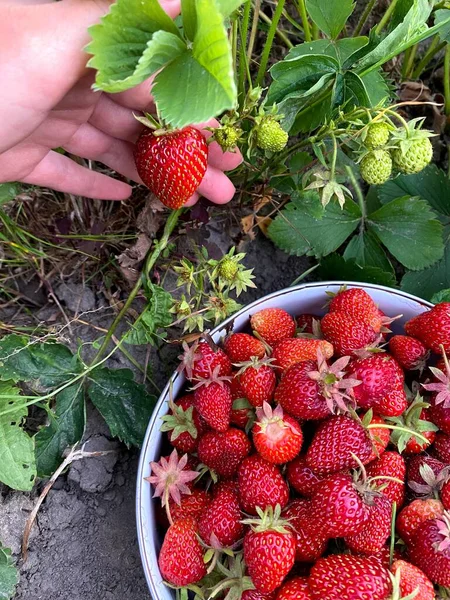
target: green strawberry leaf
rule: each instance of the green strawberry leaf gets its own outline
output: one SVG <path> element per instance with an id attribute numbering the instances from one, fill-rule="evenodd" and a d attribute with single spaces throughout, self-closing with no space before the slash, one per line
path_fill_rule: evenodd
<path id="1" fill-rule="evenodd" d="M 181 0 L 181 8 L 183 23 L 183 29 L 185 34 L 188 39 L 192 41 L 194 39 L 197 28 L 197 15 L 195 7 L 195 0 Z"/>
<path id="2" fill-rule="evenodd" d="M 63 383 L 80 372 L 81 367 L 77 357 L 64 345 L 52 342 L 40 343 L 31 343 L 27 337 L 13 334 L 0 339 L 0 380 L 24 381 L 37 387 L 53 387 Z"/>
<path id="3" fill-rule="evenodd" d="M 333 38 L 337 38 L 344 27 L 348 18 L 354 10 L 355 4 L 352 0 L 306 0 L 306 6 L 308 14 L 314 22 L 327 37 Z"/>
<path id="4" fill-rule="evenodd" d="M 384 271 L 378 267 L 370 266 L 360 266 L 352 259 L 346 260 L 336 252 L 322 259 L 318 270 L 320 278 L 323 280 L 332 279 L 341 279 L 351 281 L 374 283 L 391 287 L 397 287 L 396 279 L 393 273 Z"/>
<path id="5" fill-rule="evenodd" d="M 156 76 L 152 90 L 161 117 L 168 123 L 175 127 L 180 128 L 189 124 L 203 122 L 235 106 L 237 93 L 235 84 L 230 46 L 222 15 L 215 2 L 208 0 L 197 0 L 195 4 L 197 13 L 197 27 L 191 50 L 187 50 L 170 63 Z"/>
<path id="6" fill-rule="evenodd" d="M 149 0 L 145 2 L 138 0 L 118 0 L 111 7 L 109 12 L 100 22 L 89 29 L 92 40 L 85 51 L 93 55 L 87 66 L 97 69 L 95 89 L 114 93 L 133 87 L 142 82 L 168 62 L 180 54 L 186 47 L 180 36 L 178 29 L 172 20 L 163 10 L 157 0 Z"/>
<path id="7" fill-rule="evenodd" d="M 12 558 L 10 549 L 5 547 L 0 543 L 0 600 L 11 600 L 15 594 L 15 590 L 19 580 L 19 572 L 15 565 L 14 561 Z"/>
<path id="8" fill-rule="evenodd" d="M 34 452 L 34 440 L 22 428 L 22 424 L 28 413 L 27 407 L 23 405 L 25 401 L 20 395 L 20 390 L 10 381 L 1 381 L 0 386 L 0 481 L 13 489 L 24 491 L 30 491 L 33 487 L 36 476 L 36 468 Z"/>
<path id="9" fill-rule="evenodd" d="M 56 396 L 56 410 L 49 415 L 50 423 L 39 431 L 35 436 L 37 472 L 39 477 L 49 477 L 60 465 L 64 451 L 82 439 L 84 433 L 86 418 L 85 411 L 84 382 L 78 382 L 66 388 Z"/>
<path id="10" fill-rule="evenodd" d="M 409 269 L 416 270 L 422 269 L 431 265 L 442 258 L 444 250 L 442 224 L 436 219 L 427 202 L 419 198 L 406 196 L 392 201 L 368 216 L 367 221 L 369 227 L 397 260 Z"/>
<path id="11" fill-rule="evenodd" d="M 430 301 L 435 304 L 443 302 L 450 302 L 450 289 L 445 289 L 436 293 L 431 297 Z"/>
<path id="12" fill-rule="evenodd" d="M 161 287 L 153 284 L 148 284 L 146 292 L 148 304 L 127 334 L 125 338 L 125 342 L 132 345 L 138 345 L 150 343 L 154 345 L 158 339 L 164 336 L 164 332 L 159 333 L 159 329 L 169 326 L 172 322 L 172 316 L 170 310 L 173 304 L 172 296 Z"/>
<path id="13" fill-rule="evenodd" d="M 401 288 L 405 291 L 418 296 L 427 300 L 431 300 L 438 292 L 450 288 L 450 245 L 447 241 L 443 259 L 429 268 L 418 271 L 406 273 L 402 279 L 401 284 Z"/>
<path id="14" fill-rule="evenodd" d="M 444 171 L 433 164 L 431 164 L 417 174 L 407 175 L 401 175 L 393 179 L 378 187 L 378 194 L 380 201 L 384 204 L 407 194 L 411 196 L 418 196 L 427 201 L 433 209 L 444 215 L 450 216 L 450 180 Z"/>
<path id="15" fill-rule="evenodd" d="M 336 40 L 322 39 L 300 44 L 291 49 L 282 61 L 279 62 L 271 68 L 273 69 L 278 65 L 286 61 L 290 61 L 301 56 L 310 55 L 323 55 L 331 57 L 337 60 L 340 66 L 354 53 L 367 45 L 369 39 L 365 36 L 360 36 L 355 38 L 344 38 Z"/>
<path id="16" fill-rule="evenodd" d="M 352 238 L 347 246 L 343 255 L 345 260 L 353 260 L 360 267 L 375 267 L 387 273 L 394 273 L 392 265 L 386 254 L 376 238 L 370 231 L 362 230 Z"/>
<path id="17" fill-rule="evenodd" d="M 20 185 L 17 183 L 0 183 L 0 206 L 14 199 L 20 192 Z"/>
<path id="18" fill-rule="evenodd" d="M 325 210 L 321 210 L 320 198 L 316 192 L 309 191 L 302 194 L 293 194 L 292 200 L 280 213 L 269 226 L 268 235 L 276 245 L 290 254 L 301 256 L 305 254 L 318 257 L 325 256 L 336 250 L 353 232 L 360 223 L 361 215 L 359 208 L 353 201 L 347 201 L 342 211 L 336 202 L 330 202 Z M 318 217 L 318 211 L 322 212 L 322 217 Z"/>
<path id="19" fill-rule="evenodd" d="M 380 69 L 371 71 L 360 77 L 360 78 L 364 85 L 369 100 L 368 105 L 370 107 L 383 106 L 391 95 L 389 89 L 388 85 Z"/>
<path id="20" fill-rule="evenodd" d="M 156 398 L 148 393 L 143 385 L 136 383 L 133 378 L 133 373 L 128 369 L 114 369 L 100 368 L 90 372 L 89 379 L 88 394 L 91 400 L 106 421 L 112 436 L 117 437 L 127 445 L 141 446 L 148 423 L 156 402 Z"/>
<path id="21" fill-rule="evenodd" d="M 441 40 L 450 43 L 450 9 L 448 8 L 440 9 L 435 12 L 435 17 L 434 24 L 441 27 L 439 31 L 439 36 Z"/>
<path id="22" fill-rule="evenodd" d="M 360 74 L 379 67 L 392 58 L 416 43 L 432 34 L 427 25 L 427 20 L 431 13 L 432 7 L 428 0 L 414 0 L 413 4 L 399 25 L 385 37 L 358 62 L 357 69 Z"/>

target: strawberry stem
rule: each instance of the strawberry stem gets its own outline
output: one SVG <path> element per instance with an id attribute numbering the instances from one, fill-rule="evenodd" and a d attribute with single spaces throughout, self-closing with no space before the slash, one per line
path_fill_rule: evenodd
<path id="1" fill-rule="evenodd" d="M 417 438 L 418 438 L 427 444 L 429 444 L 429 440 L 419 433 L 407 428 L 403 427 L 385 424 L 371 424 L 367 426 L 367 429 L 389 429 L 393 431 L 402 431 L 408 433 Z"/>
<path id="2" fill-rule="evenodd" d="M 390 551 L 389 560 L 391 566 L 392 564 L 394 555 L 395 539 L 395 531 L 396 519 L 397 505 L 396 501 L 393 501 L 392 505 L 391 526 L 390 547 Z"/>

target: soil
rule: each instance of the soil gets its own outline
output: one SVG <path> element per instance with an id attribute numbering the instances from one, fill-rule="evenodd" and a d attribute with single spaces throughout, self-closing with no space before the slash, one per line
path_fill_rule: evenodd
<path id="1" fill-rule="evenodd" d="M 17 600 L 124 600 L 143 600 L 150 598 L 140 561 L 135 524 L 135 484 L 138 461 L 138 450 L 128 450 L 110 438 L 108 429 L 94 408 L 90 407 L 85 439 L 89 440 L 86 450 L 113 450 L 110 454 L 97 458 L 84 459 L 73 464 L 67 472 L 59 478 L 42 507 L 30 541 L 28 561 L 21 566 L 21 577 L 17 595 Z M 261 234 L 243 250 L 247 252 L 246 265 L 254 269 L 258 288 L 242 295 L 240 302 L 245 304 L 268 293 L 288 286 L 311 265 L 310 259 L 289 257 L 277 249 Z M 3 490 L 0 496 L 0 539 L 19 557 L 24 525 L 40 490 L 39 486 L 31 495 Z M 66 281 L 61 285 L 54 284 L 55 293 L 68 319 L 77 311 L 95 311 L 88 315 L 91 325 L 107 328 L 113 317 L 104 298 L 93 289 L 87 289 L 74 281 Z M 152 350 L 150 359 L 157 384 L 163 386 L 173 369 L 178 349 L 170 347 L 160 355 Z M 89 341 L 99 336 L 99 332 L 88 326 L 77 326 L 65 331 L 65 340 L 73 346 L 80 340 Z M 228 236 L 210 226 L 209 242 L 215 243 L 221 250 L 227 250 L 230 243 Z M 143 365 L 146 358 L 147 348 L 129 347 L 132 354 Z M 54 319 L 55 309 L 54 305 L 40 309 L 39 320 Z M 131 367 L 118 352 L 111 361 L 110 367 Z M 0 315 L 7 322 L 9 315 Z"/>

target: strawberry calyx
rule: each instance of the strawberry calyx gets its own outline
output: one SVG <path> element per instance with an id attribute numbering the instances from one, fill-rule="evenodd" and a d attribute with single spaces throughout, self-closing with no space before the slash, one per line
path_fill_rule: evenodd
<path id="1" fill-rule="evenodd" d="M 289 520 L 281 517 L 281 507 L 279 503 L 275 507 L 269 506 L 263 511 L 260 507 L 256 507 L 257 517 L 248 518 L 241 521 L 244 525 L 249 525 L 254 533 L 262 533 L 269 530 L 285 534 L 290 533 L 292 528 L 289 524 Z"/>
<path id="2" fill-rule="evenodd" d="M 197 429 L 193 420 L 193 413 L 194 407 L 190 406 L 185 410 L 180 406 L 176 405 L 171 399 L 169 405 L 171 412 L 160 418 L 163 422 L 160 428 L 160 432 L 172 432 L 170 438 L 173 443 L 182 433 L 189 433 L 192 438 L 196 439 L 198 435 Z"/>
<path id="3" fill-rule="evenodd" d="M 150 462 L 151 475 L 144 479 L 155 487 L 153 497 L 160 497 L 162 506 L 166 508 L 167 516 L 170 524 L 173 524 L 169 506 L 169 499 L 172 499 L 176 504 L 181 505 L 181 494 L 191 495 L 191 491 L 187 484 L 197 478 L 199 472 L 185 469 L 189 456 L 185 454 L 179 459 L 178 452 L 174 449 L 168 459 L 162 456 L 159 462 Z"/>
<path id="4" fill-rule="evenodd" d="M 349 411 L 348 403 L 354 404 L 353 388 L 362 382 L 351 378 L 346 378 L 347 372 L 344 370 L 352 358 L 347 356 L 337 359 L 332 365 L 328 365 L 324 355 L 319 347 L 317 350 L 317 358 L 318 370 L 308 372 L 309 379 L 316 381 L 331 413 L 340 412 L 345 413 Z"/>
<path id="5" fill-rule="evenodd" d="M 442 535 L 442 540 L 436 543 L 434 547 L 438 552 L 442 552 L 450 550 L 450 511 L 444 511 L 443 515 L 435 519 L 438 529 L 439 535 Z"/>
<path id="6" fill-rule="evenodd" d="M 358 465 L 358 469 L 354 469 L 352 472 L 353 485 L 363 499 L 366 505 L 372 506 L 375 502 L 375 498 L 381 496 L 384 488 L 388 481 L 393 481 L 399 483 L 403 483 L 401 480 L 395 477 L 382 475 L 378 476 L 368 477 L 365 467 L 357 455 L 352 452 L 352 456 Z M 377 480 L 382 480 L 387 481 L 385 485 L 374 484 Z"/>
<path id="7" fill-rule="evenodd" d="M 388 600 L 412 600 L 420 593 L 420 588 L 418 587 L 406 596 L 402 596 L 401 591 L 401 568 L 396 570 L 395 575 L 389 571 L 388 572 L 392 587 L 392 591 L 390 596 Z"/>
<path id="8" fill-rule="evenodd" d="M 359 359 L 363 359 L 378 353 L 383 353 L 385 352 L 384 348 L 379 345 L 385 340 L 381 332 L 375 339 L 374 341 L 367 345 L 362 348 L 353 351 L 354 356 Z"/>
<path id="9" fill-rule="evenodd" d="M 422 499 L 431 498 L 439 499 L 440 493 L 445 483 L 450 482 L 450 465 L 445 467 L 436 475 L 433 470 L 428 464 L 425 463 L 420 466 L 419 471 L 421 478 L 426 482 L 422 484 L 411 480 L 408 484 L 411 489 L 418 494 L 419 494 Z"/>
<path id="10" fill-rule="evenodd" d="M 446 372 L 445 373 L 441 370 L 435 367 L 430 367 L 430 370 L 439 382 L 435 382 L 427 384 L 422 384 L 423 388 L 428 391 L 437 392 L 434 401 L 435 405 L 442 404 L 442 408 L 450 408 L 450 365 L 444 348 L 441 346 L 445 367 Z"/>
<path id="11" fill-rule="evenodd" d="M 193 376 L 193 369 L 196 361 L 200 360 L 202 358 L 202 354 L 198 351 L 199 339 L 190 346 L 184 340 L 182 344 L 183 354 L 177 357 L 180 362 L 177 368 L 177 372 L 182 373 L 186 370 L 186 375 L 189 380 L 192 380 Z"/>
<path id="12" fill-rule="evenodd" d="M 255 435 L 264 435 L 274 442 L 283 437 L 286 429 L 290 429 L 294 434 L 301 435 L 301 429 L 292 422 L 283 421 L 284 413 L 283 409 L 280 404 L 273 410 L 268 402 L 264 401 L 263 406 L 256 409 L 256 414 L 259 426 L 259 430 Z"/>
<path id="13" fill-rule="evenodd" d="M 250 577 L 245 574 L 246 566 L 244 562 L 242 553 L 238 553 L 232 557 L 228 558 L 228 566 L 220 562 L 216 564 L 217 570 L 225 577 L 218 584 L 211 589 L 208 598 L 213 599 L 226 590 L 228 590 L 227 594 L 224 596 L 224 600 L 240 600 L 244 591 L 256 589 Z"/>
<path id="14" fill-rule="evenodd" d="M 385 420 L 402 428 L 400 429 L 393 429 L 391 436 L 391 441 L 397 446 L 400 453 L 404 451 L 409 440 L 415 439 L 418 444 L 423 444 L 428 447 L 430 440 L 424 443 L 422 437 L 418 438 L 417 433 L 433 432 L 438 431 L 438 427 L 430 421 L 421 419 L 422 411 L 430 406 L 418 393 L 407 409 L 400 417 L 390 417 Z"/>
<path id="15" fill-rule="evenodd" d="M 233 377 L 229 376 L 223 376 L 219 375 L 221 369 L 220 365 L 217 365 L 212 372 L 209 366 L 209 376 L 205 377 L 199 377 L 196 379 L 197 383 L 190 389 L 193 391 L 201 387 L 207 387 L 214 383 L 224 387 L 226 383 L 230 383 Z"/>
<path id="16" fill-rule="evenodd" d="M 239 369 L 236 375 L 238 376 L 243 374 L 247 369 L 252 368 L 258 370 L 264 366 L 268 366 L 273 369 L 278 367 L 273 364 L 275 359 L 266 357 L 262 358 L 258 358 L 257 356 L 253 356 L 249 361 L 233 364 Z"/>

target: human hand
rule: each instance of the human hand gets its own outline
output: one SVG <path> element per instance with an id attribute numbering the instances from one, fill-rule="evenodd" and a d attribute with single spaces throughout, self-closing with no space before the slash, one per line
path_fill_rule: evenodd
<path id="1" fill-rule="evenodd" d="M 143 127 L 133 116 L 133 112 L 145 111 L 152 112 L 153 107 L 150 94 L 150 82 L 145 82 L 132 90 L 112 95 L 93 91 L 94 72 L 85 66 L 89 56 L 82 50 L 90 39 L 86 29 L 108 11 L 109 2 L 97 0 L 64 0 L 60 2 L 26 5 L 22 3 L 2 0 L 0 4 L 0 54 L 2 58 L 0 71 L 0 182 L 19 181 L 92 198 L 119 200 L 128 199 L 132 188 L 126 183 L 85 167 L 53 149 L 61 147 L 70 154 L 102 163 L 133 181 L 141 182 L 135 168 L 133 156 L 133 146 Z M 243 159 L 240 153 L 223 153 L 217 143 L 209 145 L 209 166 L 200 187 L 187 204 L 194 204 L 201 194 L 217 204 L 228 202 L 234 194 L 234 186 L 223 172 L 237 167 Z M 175 17 L 180 11 L 180 0 L 159 0 L 169 16 Z M 218 121 L 210 121 L 207 126 L 216 126 Z M 207 137 L 212 133 L 205 131 Z"/>

